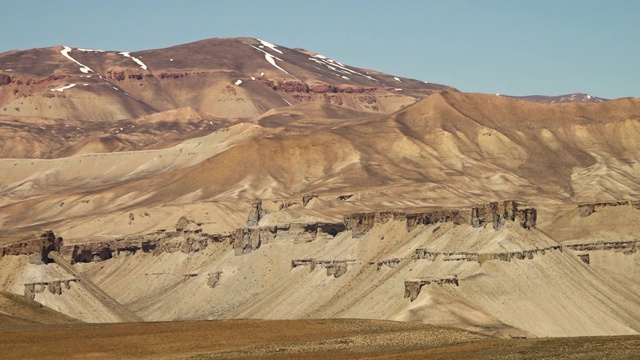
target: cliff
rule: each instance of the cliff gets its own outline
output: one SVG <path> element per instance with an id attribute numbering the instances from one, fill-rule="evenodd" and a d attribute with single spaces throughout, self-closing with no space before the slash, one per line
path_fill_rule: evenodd
<path id="1" fill-rule="evenodd" d="M 51 251 L 58 251 L 63 244 L 63 239 L 60 237 L 56 237 L 53 231 L 49 230 L 37 236 L 33 236 L 33 238 L 21 241 L 1 247 L 0 248 L 0 258 L 7 255 L 30 255 L 29 262 L 36 264 L 45 264 L 49 262 L 48 255 Z"/>
<path id="2" fill-rule="evenodd" d="M 504 201 L 478 205 L 470 209 L 451 209 L 414 212 L 396 211 L 387 211 L 367 212 L 348 214 L 344 216 L 344 222 L 347 230 L 351 230 L 354 238 L 361 237 L 376 225 L 385 223 L 392 219 L 406 222 L 407 231 L 411 231 L 419 225 L 426 225 L 444 222 L 451 222 L 458 225 L 463 224 L 469 224 L 475 227 L 481 227 L 491 223 L 494 229 L 498 229 L 507 221 L 517 222 L 524 228 L 529 229 L 536 226 L 537 212 L 535 208 L 522 208 L 522 204 L 512 201 Z"/>
<path id="3" fill-rule="evenodd" d="M 580 214 L 580 217 L 586 217 L 592 214 L 597 211 L 606 207 L 623 206 L 631 206 L 636 209 L 640 211 L 640 201 L 618 201 L 616 202 L 608 202 L 592 203 L 582 204 L 578 206 L 578 210 Z"/>

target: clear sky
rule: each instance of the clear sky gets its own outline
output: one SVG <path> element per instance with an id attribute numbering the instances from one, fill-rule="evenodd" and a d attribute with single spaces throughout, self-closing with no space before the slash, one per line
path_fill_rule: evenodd
<path id="1" fill-rule="evenodd" d="M 580 91 L 607 98 L 640 96 L 640 1 L 632 0 L 438 0 L 396 0 L 392 1 L 362 0 L 282 0 L 244 1 L 94 0 L 0 0 L 0 52 L 56 45 L 130 51 L 159 48 L 215 37 L 254 37 L 291 48 L 300 47 L 317 52 L 346 64 L 422 80 L 450 85 L 463 91 L 520 95 L 542 94 L 551 96 Z"/>

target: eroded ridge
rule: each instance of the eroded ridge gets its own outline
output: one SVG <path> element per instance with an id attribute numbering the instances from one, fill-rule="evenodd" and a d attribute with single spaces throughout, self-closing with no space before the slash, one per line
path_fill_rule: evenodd
<path id="1" fill-rule="evenodd" d="M 439 285 L 448 284 L 459 286 L 459 281 L 456 275 L 440 278 L 419 279 L 407 280 L 405 282 L 405 289 L 404 298 L 409 298 L 412 303 L 415 300 L 421 291 L 422 287 L 426 285 L 437 284 Z"/>
<path id="2" fill-rule="evenodd" d="M 351 264 L 356 264 L 360 262 L 356 259 L 332 260 L 306 259 L 296 259 L 291 261 L 291 267 L 294 268 L 301 266 L 309 266 L 311 273 L 318 266 L 325 268 L 327 272 L 327 276 L 334 276 L 335 279 L 345 274 L 348 270 L 348 266 Z"/>
<path id="3" fill-rule="evenodd" d="M 451 222 L 457 225 L 464 224 L 469 224 L 475 227 L 482 227 L 488 224 L 492 224 L 494 229 L 498 229 L 508 221 L 517 222 L 524 228 L 528 229 L 536 227 L 537 213 L 536 208 L 525 208 L 521 203 L 511 200 L 500 202 L 493 202 L 475 206 L 470 209 L 449 209 L 409 212 L 398 210 L 355 213 L 344 215 L 344 223 L 347 230 L 351 230 L 354 238 L 363 236 L 377 224 L 383 224 L 391 220 L 406 221 L 407 231 L 411 231 L 419 225 L 426 225 L 445 222 Z"/>
<path id="4" fill-rule="evenodd" d="M 527 259 L 533 259 L 536 254 L 544 255 L 549 251 L 563 251 L 563 245 L 554 245 L 549 247 L 518 251 L 504 252 L 481 253 L 479 252 L 450 252 L 434 251 L 423 248 L 416 248 L 414 258 L 417 259 L 423 259 L 433 261 L 440 257 L 441 257 L 443 261 L 471 261 L 481 263 L 490 260 L 495 260 L 510 261 L 514 259 L 522 260 Z"/>
<path id="5" fill-rule="evenodd" d="M 578 205 L 578 210 L 580 214 L 580 217 L 587 217 L 597 211 L 607 207 L 622 206 L 631 206 L 636 209 L 640 211 L 640 201 L 617 201 L 613 202 L 606 202 L 592 203 L 582 204 Z"/>

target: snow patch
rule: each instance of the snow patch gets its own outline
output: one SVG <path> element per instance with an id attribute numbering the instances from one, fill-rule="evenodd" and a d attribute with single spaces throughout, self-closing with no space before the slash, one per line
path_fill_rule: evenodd
<path id="1" fill-rule="evenodd" d="M 400 91 L 403 89 L 401 88 L 395 88 L 394 91 Z"/>
<path id="2" fill-rule="evenodd" d="M 283 98 L 282 98 L 289 106 L 293 106 L 290 102 Z"/>
<path id="3" fill-rule="evenodd" d="M 248 45 L 257 50 L 265 54 L 265 58 L 270 64 L 278 69 L 294 78 L 298 79 L 278 65 L 276 64 L 275 60 L 283 61 L 283 60 L 270 54 L 263 50 L 255 46 L 248 44 Z M 263 74 L 265 73 L 260 73 Z"/>
<path id="4" fill-rule="evenodd" d="M 283 54 L 283 52 L 275 47 L 277 47 L 277 46 L 268 42 L 264 41 L 265 40 L 255 39 L 257 40 L 264 46 L 269 48 L 278 53 Z"/>
<path id="5" fill-rule="evenodd" d="M 83 86 L 88 86 L 89 84 L 88 83 L 84 83 Z"/>
<path id="6" fill-rule="evenodd" d="M 57 91 L 62 92 L 67 89 L 69 89 L 77 85 L 75 84 L 71 84 L 58 88 L 54 89 L 50 89 L 50 91 Z"/>
<path id="7" fill-rule="evenodd" d="M 350 80 L 349 78 L 345 76 L 341 76 L 343 79 Z"/>
<path id="8" fill-rule="evenodd" d="M 242 84 L 243 81 L 239 79 L 234 83 L 234 84 L 238 86 Z"/>
<path id="9" fill-rule="evenodd" d="M 91 49 L 77 48 L 76 50 L 83 52 L 87 52 L 102 53 L 106 51 L 102 50 L 96 49 Z"/>
<path id="10" fill-rule="evenodd" d="M 399 82 L 401 82 L 400 78 L 396 77 L 394 77 L 395 80 Z"/>
<path id="11" fill-rule="evenodd" d="M 251 77 L 251 80 L 256 80 L 256 78 L 255 77 Z"/>
<path id="12" fill-rule="evenodd" d="M 148 72 L 147 67 L 142 61 L 137 58 L 130 55 L 130 52 L 121 52 L 118 54 L 120 54 L 128 58 L 130 58 L 139 65 L 140 65 L 141 68 Z"/>
<path id="13" fill-rule="evenodd" d="M 80 71 L 86 74 L 86 73 L 90 72 L 94 72 L 94 71 L 85 65 L 79 62 L 70 56 L 69 53 L 72 49 L 68 46 L 64 46 L 62 51 L 61 49 L 61 54 L 70 60 L 81 66 Z"/>
<path id="14" fill-rule="evenodd" d="M 325 66 L 329 69 L 340 74 L 353 75 L 358 75 L 362 76 L 366 78 L 377 82 L 378 80 L 368 75 L 360 73 L 354 70 L 350 69 L 341 63 L 337 61 L 328 58 L 319 54 L 317 54 L 312 57 L 308 58 L 309 60 L 319 64 Z"/>
<path id="15" fill-rule="evenodd" d="M 264 72 L 261 72 L 260 75 L 261 77 L 264 76 Z"/>
<path id="16" fill-rule="evenodd" d="M 171 62 L 175 61 L 173 60 L 175 59 L 170 59 Z"/>

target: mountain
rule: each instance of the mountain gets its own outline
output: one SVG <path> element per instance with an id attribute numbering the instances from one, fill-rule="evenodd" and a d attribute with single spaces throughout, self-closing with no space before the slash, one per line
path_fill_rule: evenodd
<path id="1" fill-rule="evenodd" d="M 596 103 L 600 102 L 607 101 L 607 99 L 602 98 L 583 93 L 571 93 L 573 94 L 568 94 L 556 96 L 532 95 L 526 96 L 513 96 L 496 94 L 500 96 L 505 96 L 518 99 L 535 102 L 544 103 L 551 103 L 574 102 L 585 102 Z"/>
<path id="2" fill-rule="evenodd" d="M 50 118 L 81 119 L 85 121 L 110 121 L 135 118 L 157 112 L 189 107 L 221 117 L 255 117 L 272 108 L 308 102 L 331 103 L 374 112 L 390 112 L 432 93 L 449 87 L 390 75 L 349 66 L 321 55 L 301 49 L 290 49 L 253 38 L 235 38 L 231 39 L 211 39 L 164 49 L 133 52 L 80 49 L 63 46 L 5 53 L 0 55 L 0 62 L 3 66 L 0 96 L 0 114 Z"/>
<path id="3" fill-rule="evenodd" d="M 0 99 L 7 110 L 0 118 L 0 290 L 23 294 L 59 312 L 89 322 L 112 322 L 140 318 L 151 321 L 245 318 L 361 318 L 414 321 L 461 328 L 498 337 L 616 335 L 640 333 L 639 289 L 636 245 L 640 148 L 635 140 L 640 130 L 640 100 L 633 98 L 600 101 L 578 96 L 555 100 L 463 93 L 456 89 L 348 66 L 307 50 L 286 48 L 254 38 L 208 40 L 169 48 L 131 53 L 58 47 L 0 54 L 3 71 Z"/>

